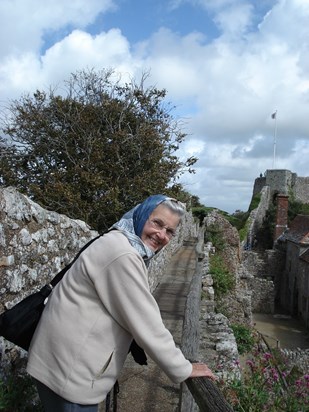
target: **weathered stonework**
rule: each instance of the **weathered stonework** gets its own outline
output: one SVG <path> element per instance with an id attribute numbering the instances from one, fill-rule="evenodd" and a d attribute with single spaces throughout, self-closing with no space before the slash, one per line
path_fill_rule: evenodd
<path id="1" fill-rule="evenodd" d="M 309 349 L 305 349 L 305 350 L 298 348 L 294 349 L 281 349 L 282 354 L 286 357 L 288 364 L 291 369 L 294 367 L 298 368 L 304 375 L 308 374 L 309 368 Z"/>
<path id="2" fill-rule="evenodd" d="M 252 313 L 256 312 L 269 313 L 273 313 L 275 297 L 274 284 L 269 274 L 269 262 L 270 258 L 267 253 L 255 252 L 251 250 L 241 251 L 240 240 L 237 230 L 221 215 L 217 212 L 213 211 L 205 219 L 206 233 L 208 227 L 216 227 L 218 231 L 224 235 L 224 247 L 219 251 L 222 258 L 230 273 L 234 276 L 235 284 L 235 289 L 231 291 L 220 299 L 216 304 L 218 310 L 227 315 L 231 323 L 242 324 L 248 326 L 252 326 Z M 203 276 L 203 290 L 208 300 L 209 304 L 215 299 L 211 296 L 213 291 L 208 278 Z M 259 213 L 264 214 L 267 208 L 269 197 L 266 189 Z M 256 223 L 252 221 L 252 228 Z"/>
<path id="3" fill-rule="evenodd" d="M 50 281 L 54 275 L 66 265 L 83 245 L 98 234 L 81 221 L 70 219 L 65 216 L 44 209 L 13 188 L 0 189 L 0 216 L 1 220 L 0 235 L 0 292 L 1 300 L 0 311 L 11 307 L 31 291 Z"/>
<path id="4" fill-rule="evenodd" d="M 239 235 L 237 229 L 230 224 L 220 213 L 214 210 L 208 214 L 205 218 L 204 222 L 205 226 L 206 234 L 207 236 L 207 231 L 211 228 L 217 228 L 219 236 L 221 236 L 224 242 L 224 246 L 222 251 L 220 253 L 229 270 L 231 274 L 235 275 L 241 260 L 241 250 L 240 246 Z"/>
<path id="5" fill-rule="evenodd" d="M 246 288 L 253 293 L 251 293 L 251 311 L 254 313 L 274 313 L 275 293 L 275 288 L 273 280 L 273 276 L 270 276 L 269 255 L 266 253 L 251 251 L 244 251 L 243 254 L 243 263 L 242 261 L 243 270 L 240 274 L 241 279 L 246 279 Z"/>
<path id="6" fill-rule="evenodd" d="M 301 177 L 297 176 L 297 174 L 285 169 L 270 169 L 265 172 L 264 177 L 260 177 L 255 180 L 254 186 L 253 195 L 260 193 L 262 187 L 267 186 L 270 188 L 271 196 L 272 197 L 279 193 L 288 195 L 292 192 L 295 199 L 303 203 L 309 203 L 309 177 Z"/>
<path id="7" fill-rule="evenodd" d="M 199 352 L 200 356 L 218 376 L 225 377 L 228 373 L 238 377 L 239 370 L 237 361 L 239 357 L 237 346 L 234 334 L 230 327 L 231 321 L 227 317 L 220 313 L 215 313 L 215 298 L 213 288 L 213 281 L 212 277 L 209 273 L 209 258 L 215 251 L 211 243 L 207 243 L 204 247 L 204 251 L 205 255 L 203 263 L 202 284 L 202 298 L 200 308 L 200 339 Z"/>
<path id="8" fill-rule="evenodd" d="M 252 210 L 248 219 L 248 226 L 249 224 L 248 230 L 247 239 L 244 240 L 243 245 L 247 250 L 251 250 L 255 245 L 256 235 L 261 227 L 262 227 L 263 221 L 266 215 L 266 213 L 271 203 L 271 191 L 268 186 L 264 186 L 259 193 L 260 195 L 260 201 L 256 209 Z M 255 194 L 256 187 L 255 186 L 253 194 Z M 261 179 L 266 179 L 265 177 Z"/>
<path id="9" fill-rule="evenodd" d="M 271 281 L 254 277 L 248 279 L 248 288 L 252 291 L 254 291 L 251 296 L 251 309 L 253 313 L 269 313 L 273 314 L 275 311 L 274 307 L 275 299 L 275 294 L 274 283 Z"/>

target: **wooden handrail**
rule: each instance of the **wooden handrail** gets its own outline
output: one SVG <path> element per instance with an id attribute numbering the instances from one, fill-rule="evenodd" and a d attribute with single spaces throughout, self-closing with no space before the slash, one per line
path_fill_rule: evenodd
<path id="1" fill-rule="evenodd" d="M 201 412 L 233 412 L 232 408 L 216 385 L 211 379 L 204 377 L 198 377 L 196 378 L 188 378 L 185 382 Z"/>

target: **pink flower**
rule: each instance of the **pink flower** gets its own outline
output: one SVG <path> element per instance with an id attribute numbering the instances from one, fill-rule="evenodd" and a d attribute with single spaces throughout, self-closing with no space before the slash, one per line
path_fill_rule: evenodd
<path id="1" fill-rule="evenodd" d="M 235 366 L 239 366 L 240 364 L 239 360 L 237 358 L 235 361 L 234 359 L 234 364 Z"/>
<path id="2" fill-rule="evenodd" d="M 273 378 L 275 382 L 278 382 L 279 378 L 279 376 L 277 372 L 278 371 L 273 370 Z"/>
<path id="3" fill-rule="evenodd" d="M 246 363 L 250 368 L 254 368 L 254 362 L 251 360 L 247 360 Z"/>

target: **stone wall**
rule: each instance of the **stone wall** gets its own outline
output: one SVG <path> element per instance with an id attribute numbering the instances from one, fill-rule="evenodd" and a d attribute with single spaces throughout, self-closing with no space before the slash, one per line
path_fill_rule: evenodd
<path id="1" fill-rule="evenodd" d="M 209 366 L 212 370 L 216 371 L 217 375 L 223 377 L 228 373 L 238 374 L 237 365 L 236 361 L 239 357 L 237 346 L 234 334 L 229 324 L 234 323 L 221 313 L 216 313 L 216 305 L 213 287 L 213 281 L 212 277 L 209 273 L 209 262 L 210 256 L 216 251 L 210 242 L 203 246 L 205 256 L 203 261 L 202 272 L 202 290 L 203 290 L 200 308 L 200 338 L 199 355 Z"/>
<path id="2" fill-rule="evenodd" d="M 281 349 L 282 354 L 286 357 L 288 364 L 288 366 L 291 370 L 294 366 L 295 367 L 301 371 L 304 375 L 308 375 L 309 367 L 309 349 L 303 349 L 298 348 L 294 349 Z"/>
<path id="3" fill-rule="evenodd" d="M 237 229 L 230 224 L 218 211 L 214 210 L 206 216 L 204 221 L 206 234 L 206 238 L 208 238 L 208 232 L 211 236 L 213 232 L 214 235 L 221 244 L 222 246 L 221 254 L 225 263 L 229 269 L 230 273 L 235 275 L 241 260 L 241 250 L 239 236 Z"/>
<path id="4" fill-rule="evenodd" d="M 291 172 L 291 171 L 283 169 L 279 170 L 278 169 L 275 169 L 271 170 L 267 170 L 266 173 L 266 185 L 270 187 L 272 194 L 282 193 L 283 194 L 288 194 L 290 189 L 294 186 L 297 176 L 296 174 Z"/>
<path id="5" fill-rule="evenodd" d="M 243 254 L 243 271 L 239 274 L 242 280 L 246 280 L 245 286 L 251 293 L 251 313 L 274 313 L 275 291 L 274 282 L 270 279 L 268 259 L 268 253 L 258 253 L 254 251 L 245 251 Z"/>
<path id="6" fill-rule="evenodd" d="M 257 277 L 266 278 L 268 275 L 268 268 L 266 258 L 267 255 L 261 252 L 253 251 L 243 251 L 242 255 L 243 259 L 242 263 L 245 269 L 246 275 L 242 274 L 241 275 L 242 278 L 249 277 Z"/>
<path id="7" fill-rule="evenodd" d="M 266 184 L 266 177 L 260 176 L 260 177 L 255 179 L 253 190 L 253 197 L 261 192 L 261 191 Z"/>
<path id="8" fill-rule="evenodd" d="M 217 376 L 224 379 L 229 376 L 240 377 L 238 362 L 239 355 L 236 340 L 228 318 L 222 314 L 214 312 L 216 305 L 213 286 L 213 281 L 212 277 L 209 273 L 210 261 L 210 256 L 216 251 L 211 242 L 204 243 L 204 235 L 201 230 L 196 250 L 198 259 L 197 258 L 196 270 L 190 285 L 190 290 L 186 304 L 182 341 L 182 349 L 185 355 L 190 359 L 207 363 L 211 370 L 215 372 Z M 181 411 L 192 412 L 197 412 L 199 409 L 187 387 L 184 385 L 181 386 Z"/>
<path id="9" fill-rule="evenodd" d="M 216 252 L 220 253 L 220 257 L 222 260 L 230 275 L 234 280 L 235 288 L 220 298 L 216 303 L 216 310 L 224 314 L 233 323 L 241 323 L 251 327 L 251 293 L 248 289 L 245 281 L 242 280 L 239 272 L 242 271 L 242 253 L 239 236 L 237 229 L 230 224 L 220 213 L 214 211 L 205 217 L 206 236 L 208 230 L 214 227 L 222 234 L 224 240 Z M 216 249 L 216 244 L 213 245 Z"/>
<path id="10" fill-rule="evenodd" d="M 251 307 L 252 313 L 263 313 L 267 314 L 269 313 L 273 314 L 275 310 L 274 306 L 275 302 L 275 292 L 274 285 L 273 281 L 252 277 L 254 278 L 249 278 L 247 283 L 249 290 L 253 291 L 251 301 Z"/>
<path id="11" fill-rule="evenodd" d="M 297 177 L 294 188 L 295 198 L 301 202 L 304 203 L 309 203 L 309 177 Z"/>
<path id="12" fill-rule="evenodd" d="M 54 275 L 70 261 L 82 246 L 98 233 L 93 231 L 82 221 L 69 219 L 68 217 L 44 209 L 12 188 L 0 189 L 0 290 L 1 302 L 0 311 L 10 307 L 20 300 L 31 291 L 50 281 Z"/>
<path id="13" fill-rule="evenodd" d="M 237 230 L 221 215 L 214 211 L 205 218 L 206 236 L 208 228 L 215 226 L 220 233 L 224 234 L 224 245 L 223 250 L 220 250 L 220 255 L 229 271 L 235 279 L 235 289 L 223 297 L 216 305 L 222 313 L 226 314 L 231 323 L 241 323 L 247 326 L 252 326 L 252 312 L 274 313 L 274 308 L 275 292 L 273 278 L 269 273 L 270 264 L 267 253 L 262 254 L 251 250 L 247 251 L 241 250 L 239 236 Z M 266 211 L 269 199 L 269 192 L 268 188 L 263 188 L 260 206 L 256 211 L 252 225 L 254 227 L 257 219 L 261 222 Z M 209 296 L 211 292 L 211 279 L 204 277 L 203 282 L 203 288 Z"/>
<path id="14" fill-rule="evenodd" d="M 264 186 L 260 192 L 260 201 L 257 208 L 251 211 L 248 221 L 249 224 L 248 229 L 247 239 L 243 241 L 245 247 L 250 250 L 254 247 L 254 243 L 256 238 L 256 235 L 261 227 L 262 227 L 263 221 L 266 215 L 266 213 L 271 203 L 270 189 L 268 186 Z M 265 177 L 261 179 L 266 179 Z"/>

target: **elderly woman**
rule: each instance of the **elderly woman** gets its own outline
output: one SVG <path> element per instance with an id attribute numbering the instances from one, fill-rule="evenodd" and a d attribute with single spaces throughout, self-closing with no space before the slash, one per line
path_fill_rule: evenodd
<path id="1" fill-rule="evenodd" d="M 63 279 L 55 288 L 48 302 L 31 343 L 27 370 L 36 380 L 40 397 L 46 412 L 79 411 L 97 411 L 99 402 L 104 399 L 115 383 L 121 371 L 133 339 L 138 343 L 153 360 L 157 363 L 173 382 L 178 383 L 190 377 L 203 376 L 214 377 L 206 365 L 201 363 L 191 364 L 176 346 L 172 336 L 163 324 L 158 306 L 149 289 L 147 267 L 151 258 L 167 244 L 174 235 L 184 210 L 180 202 L 163 195 L 155 195 L 150 197 L 123 216 L 120 221 L 113 225 L 109 232 L 92 243 L 79 257 Z"/>

